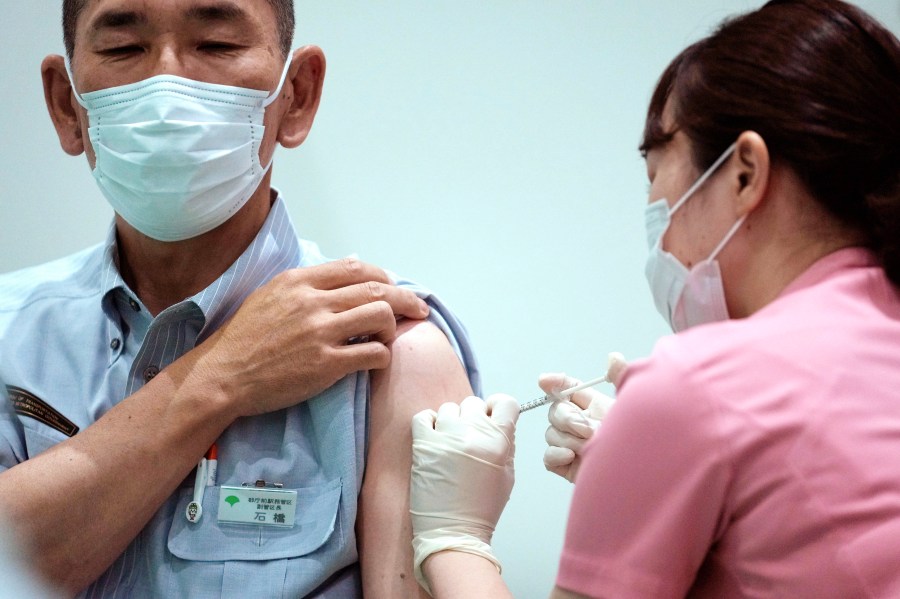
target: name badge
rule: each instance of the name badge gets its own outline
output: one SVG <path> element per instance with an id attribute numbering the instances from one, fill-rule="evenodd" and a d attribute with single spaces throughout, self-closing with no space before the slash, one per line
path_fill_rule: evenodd
<path id="1" fill-rule="evenodd" d="M 222 486 L 220 490 L 218 512 L 218 523 L 257 525 L 283 527 L 293 527 L 295 522 L 297 491 L 277 488 L 242 487 Z"/>

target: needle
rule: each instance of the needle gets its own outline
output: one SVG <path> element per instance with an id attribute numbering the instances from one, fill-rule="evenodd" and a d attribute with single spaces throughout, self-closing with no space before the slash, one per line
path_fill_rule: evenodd
<path id="1" fill-rule="evenodd" d="M 559 392 L 556 395 L 548 394 L 527 402 L 520 405 L 520 413 L 527 411 L 548 403 L 566 398 L 579 391 L 608 381 L 608 375 L 603 376 L 584 382 Z"/>

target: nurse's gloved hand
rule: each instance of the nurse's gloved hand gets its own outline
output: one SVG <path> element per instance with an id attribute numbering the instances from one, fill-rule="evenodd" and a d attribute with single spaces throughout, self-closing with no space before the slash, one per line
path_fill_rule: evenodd
<path id="1" fill-rule="evenodd" d="M 615 400 L 591 387 L 577 392 L 565 400 L 552 402 L 548 414 L 549 426 L 545 434 L 548 447 L 545 451 L 543 460 L 546 469 L 574 483 L 581 463 L 581 455 L 585 444 L 593 435 Z M 582 382 L 563 373 L 542 374 L 539 379 L 539 385 L 546 394 L 553 394 L 576 385 Z M 610 382 L 618 383 L 618 379 Z"/>
<path id="2" fill-rule="evenodd" d="M 438 411 L 428 410 L 417 413 L 412 420 L 413 451 L 410 490 L 410 511 L 412 519 L 415 575 L 420 584 L 430 593 L 430 587 L 422 572 L 422 564 L 428 556 L 439 551 L 452 550 L 472 553 L 488 559 L 500 570 L 500 563 L 492 553 L 490 542 L 497 522 L 509 498 L 514 482 L 515 425 L 519 414 L 519 405 L 512 397 L 497 394 L 484 401 L 477 397 L 468 397 L 459 404 L 445 402 Z"/>

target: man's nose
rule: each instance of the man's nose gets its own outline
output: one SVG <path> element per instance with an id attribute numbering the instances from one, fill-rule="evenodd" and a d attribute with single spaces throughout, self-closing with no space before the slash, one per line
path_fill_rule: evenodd
<path id="1" fill-rule="evenodd" d="M 145 76 L 150 77 L 160 75 L 173 75 L 187 78 L 191 78 L 183 58 L 177 48 L 172 45 L 166 45 L 159 48 L 152 54 L 148 72 Z"/>

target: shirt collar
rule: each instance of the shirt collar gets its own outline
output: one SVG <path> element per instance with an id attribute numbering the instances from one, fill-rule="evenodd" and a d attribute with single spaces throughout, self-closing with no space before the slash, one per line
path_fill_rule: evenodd
<path id="1" fill-rule="evenodd" d="M 102 293 L 104 298 L 110 294 L 110 292 L 120 288 L 127 288 L 126 284 L 122 278 L 119 270 L 115 218 L 109 227 L 103 249 L 102 267 L 100 284 Z"/>
<path id="2" fill-rule="evenodd" d="M 783 297 L 793 292 L 814 286 L 834 273 L 845 269 L 878 266 L 878 260 L 870 250 L 862 247 L 846 247 L 827 254 L 816 261 L 786 286 L 778 296 Z"/>
<path id="3" fill-rule="evenodd" d="M 255 238 L 242 254 L 222 276 L 205 289 L 191 298 L 202 310 L 206 318 L 206 324 L 200 336 L 201 340 L 217 329 L 235 313 L 249 294 L 269 281 L 279 273 L 300 264 L 301 252 L 295 229 L 279 192 L 273 189 L 276 197 L 265 222 Z"/>
<path id="4" fill-rule="evenodd" d="M 127 285 L 121 276 L 118 266 L 118 256 L 115 218 L 108 229 L 103 248 L 100 277 L 101 295 L 101 305 L 103 310 L 110 322 L 119 324 L 120 318 L 116 304 L 116 294 L 130 294 Z"/>
<path id="5" fill-rule="evenodd" d="M 220 277 L 204 290 L 185 300 L 195 303 L 203 313 L 206 323 L 201 334 L 201 339 L 219 327 L 232 316 L 250 293 L 266 283 L 279 273 L 300 264 L 301 250 L 296 233 L 280 193 L 273 188 L 275 198 L 266 220 L 254 239 L 241 255 Z M 114 294 L 121 292 L 133 295 L 119 272 L 115 222 L 109 229 L 104 247 L 101 277 L 102 308 L 111 319 L 118 320 Z"/>

